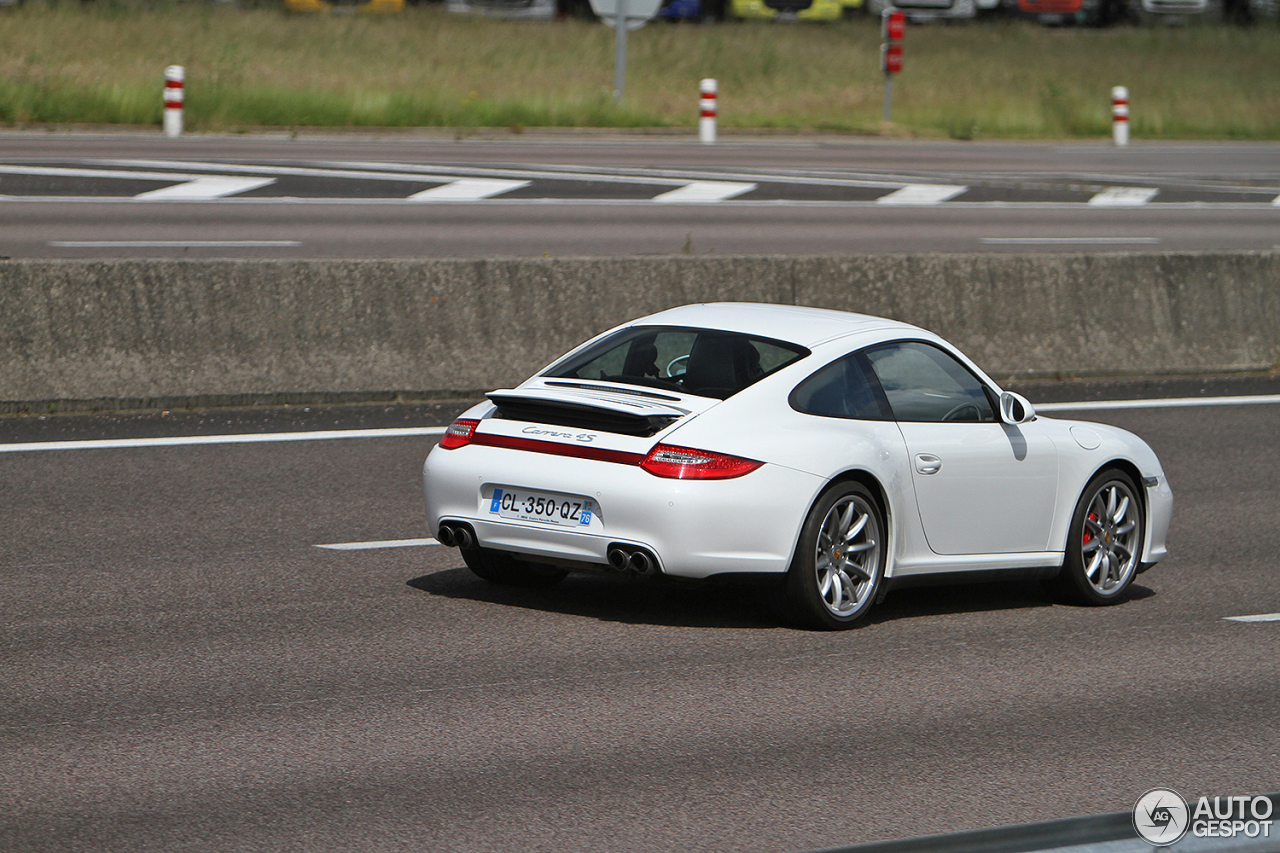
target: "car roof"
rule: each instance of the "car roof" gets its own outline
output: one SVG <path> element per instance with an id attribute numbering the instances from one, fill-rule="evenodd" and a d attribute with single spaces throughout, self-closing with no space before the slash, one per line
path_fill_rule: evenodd
<path id="1" fill-rule="evenodd" d="M 921 328 L 890 319 L 855 313 L 808 307 L 777 304 L 724 302 L 686 305 L 635 320 L 630 325 L 674 325 L 718 329 L 786 341 L 811 348 L 835 338 L 878 330 L 887 330 L 913 335 L 923 333 Z"/>

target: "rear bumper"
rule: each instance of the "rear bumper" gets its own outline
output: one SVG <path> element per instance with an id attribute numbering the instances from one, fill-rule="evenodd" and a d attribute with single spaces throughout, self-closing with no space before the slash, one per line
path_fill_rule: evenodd
<path id="1" fill-rule="evenodd" d="M 823 484 L 820 477 L 769 464 L 732 480 L 675 480 L 656 477 L 636 466 L 562 457 L 553 458 L 504 449 L 472 445 L 454 450 L 433 450 L 423 465 L 424 498 L 429 530 L 435 536 L 442 520 L 470 524 L 481 547 L 523 554 L 549 563 L 607 565 L 610 545 L 620 544 L 645 548 L 654 555 L 662 574 L 688 578 L 703 578 L 722 573 L 785 573 L 807 510 Z M 501 518 L 490 509 L 495 486 L 589 497 L 596 503 L 596 517 L 584 528 Z"/>

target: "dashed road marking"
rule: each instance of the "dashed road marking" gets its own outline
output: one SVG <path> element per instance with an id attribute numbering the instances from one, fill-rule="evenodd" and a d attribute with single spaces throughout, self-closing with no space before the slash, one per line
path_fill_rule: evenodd
<path id="1" fill-rule="evenodd" d="M 1233 621 L 1250 623 L 1263 622 L 1280 622 L 1280 613 L 1270 613 L 1266 614 L 1262 614 L 1228 617 L 1223 617 L 1229 621 Z"/>
<path id="2" fill-rule="evenodd" d="M 458 180 L 410 195 L 408 199 L 416 201 L 476 201 L 489 198 L 528 186 L 532 182 L 525 180 L 507 180 L 476 178 Z"/>
<path id="3" fill-rule="evenodd" d="M 715 181 L 695 181 L 681 187 L 655 196 L 652 201 L 662 203 L 713 203 L 736 197 L 756 189 L 757 183 Z"/>
<path id="4" fill-rule="evenodd" d="M 915 183 L 910 176 L 791 172 L 773 173 L 725 172 L 609 167 L 585 170 L 580 167 L 494 168 L 471 166 L 438 166 L 395 163 L 324 161 L 310 166 L 168 160 L 89 160 L 71 166 L 0 164 L 0 174 L 89 179 L 132 179 L 179 184 L 134 195 L 99 194 L 101 186 L 86 194 L 39 194 L 39 182 L 14 184 L 36 192 L 0 195 L 1 202 L 82 203 L 193 201 L 268 204 L 416 204 L 422 202 L 449 201 L 500 204 L 622 204 L 731 202 L 742 205 L 837 206 L 929 206 L 947 203 L 969 207 L 1004 206 L 1075 207 L 1082 202 L 1029 198 L 1024 191 L 1009 199 L 965 200 L 966 185 Z M 351 194 L 293 196 L 284 180 L 291 177 L 400 183 L 390 195 L 370 197 L 366 188 Z M 1236 187 L 1246 201 L 1230 202 L 1217 197 L 1169 202 L 1161 206 L 1175 208 L 1209 205 L 1219 209 L 1280 208 L 1280 196 L 1256 187 Z M 1094 194 L 1086 203 L 1098 207 L 1137 207 L 1152 203 L 1160 205 L 1157 188 L 1114 186 Z M 609 198 L 607 190 L 596 190 L 583 199 L 573 195 L 577 188 L 563 182 L 586 182 L 599 185 L 652 186 L 657 196 Z M 830 197 L 831 189 L 878 189 L 887 194 L 871 201 L 858 193 L 848 199 Z M 547 196 L 506 199 L 500 197 L 514 188 L 532 186 Z M 764 185 L 783 197 L 738 198 Z M 267 186 L 274 178 L 277 189 L 245 196 L 249 190 Z M 808 198 L 809 187 L 823 187 L 823 198 Z M 427 185 L 418 193 L 402 186 L 407 182 Z M 262 184 L 249 183 L 256 176 L 265 180 Z M 1088 176 L 1101 183 L 1107 176 Z"/>
<path id="5" fill-rule="evenodd" d="M 1139 206 L 1147 204 L 1158 194 L 1159 190 L 1155 188 L 1135 187 L 1111 187 L 1091 197 L 1087 204 L 1095 206 Z"/>
<path id="6" fill-rule="evenodd" d="M 258 178 L 211 176 L 203 176 L 187 182 L 159 189 L 143 192 L 132 197 L 137 200 L 171 201 L 176 200 L 210 200 L 238 194 L 276 183 L 274 178 Z"/>
<path id="7" fill-rule="evenodd" d="M 320 544 L 315 545 L 316 548 L 347 551 L 352 550 L 363 550 L 410 547 L 435 546 L 441 544 L 436 539 L 400 539 L 398 540 L 386 540 L 359 542 Z"/>
<path id="8" fill-rule="evenodd" d="M 925 184 L 910 184 L 877 199 L 875 203 L 889 205 L 930 205 L 942 203 L 963 193 L 967 188 L 966 186 Z"/>

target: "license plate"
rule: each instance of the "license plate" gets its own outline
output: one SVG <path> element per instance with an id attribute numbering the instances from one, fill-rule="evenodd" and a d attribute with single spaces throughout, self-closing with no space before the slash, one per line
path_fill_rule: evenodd
<path id="1" fill-rule="evenodd" d="M 489 506 L 489 513 L 503 518 L 544 523 L 576 528 L 585 528 L 590 526 L 593 516 L 597 514 L 594 500 L 585 497 L 499 487 L 495 488 Z"/>

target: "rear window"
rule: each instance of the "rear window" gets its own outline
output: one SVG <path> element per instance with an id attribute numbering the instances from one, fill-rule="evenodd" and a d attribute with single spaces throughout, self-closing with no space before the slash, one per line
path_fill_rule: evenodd
<path id="1" fill-rule="evenodd" d="M 623 329 L 553 366 L 543 376 L 555 378 L 613 382 L 725 399 L 773 372 L 809 354 L 807 349 L 794 344 L 732 332 L 682 327 L 641 327 Z"/>

